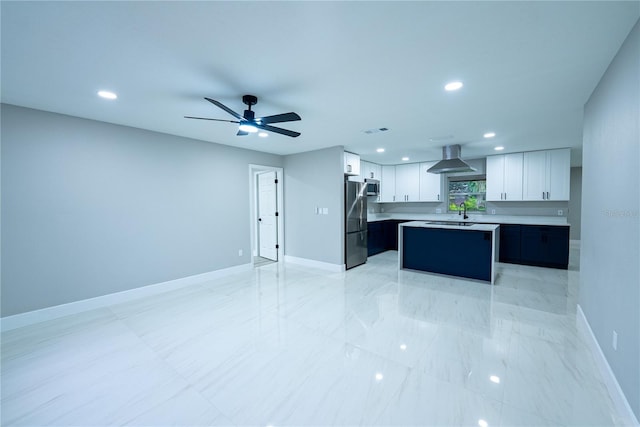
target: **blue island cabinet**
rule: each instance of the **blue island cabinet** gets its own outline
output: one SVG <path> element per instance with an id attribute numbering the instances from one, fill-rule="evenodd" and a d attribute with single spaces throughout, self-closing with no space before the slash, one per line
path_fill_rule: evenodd
<path id="1" fill-rule="evenodd" d="M 492 232 L 466 229 L 407 227 L 402 227 L 402 251 L 403 255 L 401 268 L 431 272 L 492 282 L 493 249 Z"/>

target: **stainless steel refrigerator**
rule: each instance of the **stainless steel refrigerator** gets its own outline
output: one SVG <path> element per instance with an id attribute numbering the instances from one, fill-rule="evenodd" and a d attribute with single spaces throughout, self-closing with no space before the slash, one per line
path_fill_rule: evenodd
<path id="1" fill-rule="evenodd" d="M 366 262 L 367 258 L 367 210 L 366 185 L 363 183 L 349 181 L 345 181 L 345 263 L 347 269 L 357 266 Z"/>

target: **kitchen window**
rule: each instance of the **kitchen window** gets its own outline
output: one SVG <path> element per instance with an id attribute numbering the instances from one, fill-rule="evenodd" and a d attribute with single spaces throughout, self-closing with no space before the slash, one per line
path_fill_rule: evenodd
<path id="1" fill-rule="evenodd" d="M 451 212 L 457 212 L 463 209 L 461 205 L 463 202 L 466 207 L 467 212 L 486 212 L 486 179 L 475 179 L 455 180 L 450 178 L 448 184 L 448 197 L 449 205 L 448 210 Z"/>

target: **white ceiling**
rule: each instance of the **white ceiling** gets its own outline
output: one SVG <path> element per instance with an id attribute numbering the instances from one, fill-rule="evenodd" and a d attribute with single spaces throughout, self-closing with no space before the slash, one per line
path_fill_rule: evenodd
<path id="1" fill-rule="evenodd" d="M 640 14 L 639 1 L 551 2 L 18 2 L 1 1 L 1 56 L 2 102 L 279 154 L 287 154 L 340 145 L 376 163 L 395 164 L 405 155 L 413 161 L 440 159 L 442 144 L 461 143 L 463 157 L 468 159 L 494 153 L 493 145 L 504 145 L 506 152 L 573 146 L 573 165 L 581 163 L 582 107 Z M 236 124 L 183 119 L 184 114 L 232 120 L 228 114 L 202 99 L 210 96 L 242 114 L 242 94 L 258 95 L 257 116 L 296 111 L 303 121 L 276 125 L 302 132 L 298 139 L 272 134 L 268 138 L 236 137 Z M 114 90 L 120 98 L 108 102 L 95 96 L 99 89 Z M 463 89 L 454 93 L 444 92 L 443 85 L 452 80 L 464 81 Z M 389 131 L 365 135 L 364 129 L 387 127 Z M 486 130 L 498 133 L 492 141 L 481 138 Z M 445 141 L 430 141 L 430 137 L 454 136 Z M 385 147 L 386 153 L 376 153 L 377 147 Z"/>

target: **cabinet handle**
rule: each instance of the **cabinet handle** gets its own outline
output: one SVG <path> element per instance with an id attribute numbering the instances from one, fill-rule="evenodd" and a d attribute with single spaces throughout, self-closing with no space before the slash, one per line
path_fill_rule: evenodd
<path id="1" fill-rule="evenodd" d="M 542 199 L 545 200 L 545 192 L 542 192 Z"/>
<path id="2" fill-rule="evenodd" d="M 438 193 L 437 195 L 437 199 L 439 202 L 440 198 L 440 196 Z"/>
<path id="3" fill-rule="evenodd" d="M 507 194 L 505 191 L 504 195 L 504 199 L 506 202 L 507 198 Z"/>
<path id="4" fill-rule="evenodd" d="M 550 198 L 549 192 L 547 192 L 547 200 L 551 199 Z"/>

